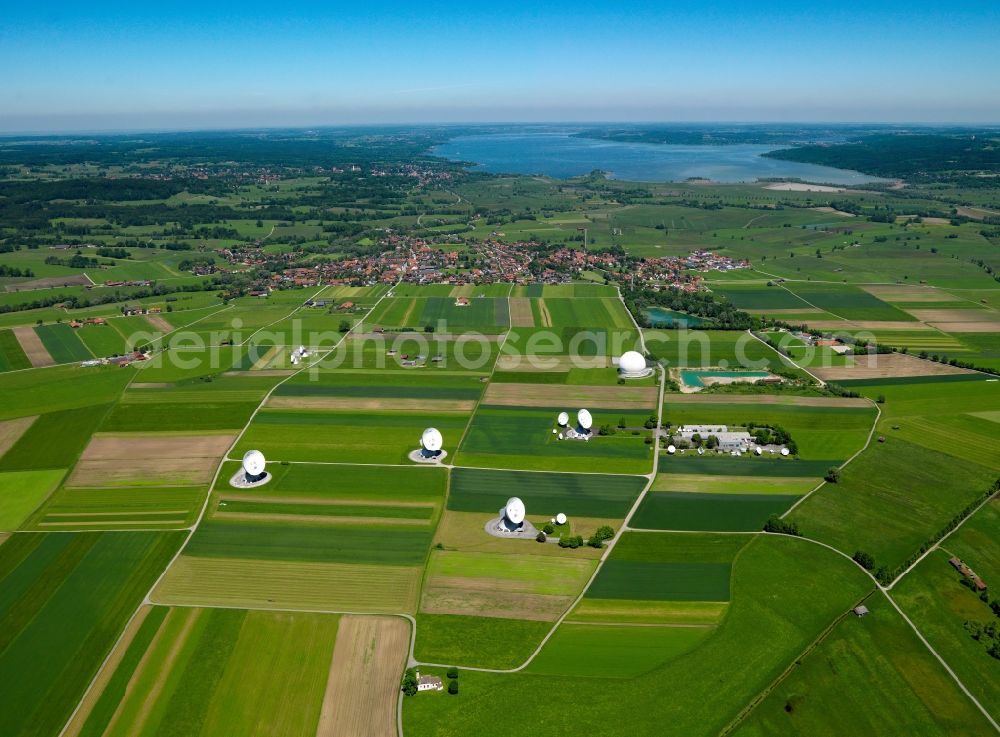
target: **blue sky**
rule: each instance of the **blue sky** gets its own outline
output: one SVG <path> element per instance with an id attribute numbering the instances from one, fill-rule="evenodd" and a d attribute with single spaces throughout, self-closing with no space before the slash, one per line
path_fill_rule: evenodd
<path id="1" fill-rule="evenodd" d="M 205 0 L 200 3 L 9 3 L 0 18 L 0 132 L 233 127 L 400 122 L 599 121 L 827 121 L 1000 122 L 1000 54 L 996 49 L 1000 2 L 881 0 L 808 3 L 795 1 L 617 2 L 391 2 L 260 3 Z"/>

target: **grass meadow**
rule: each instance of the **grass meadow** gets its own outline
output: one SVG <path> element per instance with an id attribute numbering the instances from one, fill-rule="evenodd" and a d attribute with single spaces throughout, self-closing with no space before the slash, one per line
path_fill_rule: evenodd
<path id="1" fill-rule="evenodd" d="M 405 700 L 403 709 L 405 731 L 434 737 L 467 732 L 490 720 L 492 733 L 499 735 L 528 735 L 540 730 L 576 731 L 596 723 L 627 723 L 630 735 L 689 735 L 695 733 L 717 733 L 837 616 L 871 589 L 867 578 L 836 554 L 800 540 L 764 538 L 751 541 L 733 562 L 733 592 L 729 612 L 718 629 L 690 651 L 634 678 L 604 677 L 601 671 L 605 661 L 590 659 L 580 674 L 558 675 L 462 673 L 462 693 L 484 695 L 476 699 Z M 491 720 L 497 700 L 518 703 L 518 720 Z M 740 672 L 739 679 L 726 679 L 723 673 Z M 553 704 L 573 705 L 569 708 L 553 709 Z M 619 667 L 613 660 L 606 665 L 613 670 Z M 636 533 L 648 540 L 652 534 Z M 685 543 L 677 547 L 681 555 Z"/>
<path id="2" fill-rule="evenodd" d="M 767 735 L 795 735 L 813 737 L 832 737 L 845 734 L 880 734 L 889 723 L 899 733 L 942 736 L 960 734 L 988 733 L 991 728 L 981 714 L 940 667 L 902 618 L 878 593 L 865 601 L 871 613 L 862 619 L 846 615 L 820 644 L 797 663 L 791 672 L 745 719 L 733 733 L 739 737 L 763 737 Z"/>

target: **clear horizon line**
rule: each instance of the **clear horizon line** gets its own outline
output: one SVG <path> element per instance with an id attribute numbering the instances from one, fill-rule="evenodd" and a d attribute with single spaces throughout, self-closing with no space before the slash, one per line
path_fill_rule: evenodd
<path id="1" fill-rule="evenodd" d="M 364 122 L 330 123 L 315 125 L 268 125 L 239 127 L 225 126 L 163 126 L 108 128 L 69 128 L 57 130 L 26 129 L 22 130 L 0 131 L 0 139 L 19 138 L 48 138 L 81 135 L 108 136 L 146 133 L 150 134 L 291 131 L 328 130 L 366 128 L 389 128 L 480 127 L 572 126 L 587 127 L 618 125 L 639 127 L 662 126 L 682 127 L 721 126 L 783 126 L 824 127 L 868 126 L 906 128 L 936 128 L 955 127 L 973 129 L 1000 129 L 1000 122 L 937 121 L 933 122 L 857 120 L 803 121 L 755 120 L 705 120 L 689 121 L 667 120 L 595 120 L 591 121 L 571 120 L 522 120 L 511 121 Z"/>

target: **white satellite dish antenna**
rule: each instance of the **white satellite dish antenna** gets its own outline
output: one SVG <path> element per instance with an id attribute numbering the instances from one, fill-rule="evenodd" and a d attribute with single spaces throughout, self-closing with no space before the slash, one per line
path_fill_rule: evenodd
<path id="1" fill-rule="evenodd" d="M 563 427 L 569 424 L 569 417 L 568 413 L 564 411 L 559 414 L 557 420 L 559 426 Z"/>
<path id="2" fill-rule="evenodd" d="M 788 448 L 782 448 L 780 452 L 781 456 L 788 456 L 790 452 Z"/>
<path id="3" fill-rule="evenodd" d="M 593 418 L 590 412 L 586 409 L 580 409 L 577 414 L 577 420 L 580 427 L 584 430 L 591 430 L 593 423 Z"/>
<path id="4" fill-rule="evenodd" d="M 673 455 L 676 451 L 676 447 L 672 444 L 671 444 L 667 446 L 667 453 Z"/>
<path id="5" fill-rule="evenodd" d="M 563 513 L 558 513 L 555 519 L 556 523 L 560 525 L 564 525 L 567 520 L 567 516 Z"/>
<path id="6" fill-rule="evenodd" d="M 760 446 L 756 446 L 754 450 L 755 454 L 759 456 L 763 454 L 763 450 Z"/>
<path id="7" fill-rule="evenodd" d="M 264 455 L 258 450 L 250 450 L 245 453 L 243 457 L 242 463 L 244 471 L 248 476 L 258 476 L 264 472 L 266 463 Z"/>
<path id="8" fill-rule="evenodd" d="M 627 351 L 619 358 L 619 368 L 622 374 L 629 376 L 641 376 L 646 370 L 646 361 L 643 355 L 635 351 Z"/>
<path id="9" fill-rule="evenodd" d="M 425 430 L 422 434 L 420 442 L 422 447 L 428 452 L 435 453 L 441 450 L 443 445 L 443 439 L 441 434 L 437 429 L 432 427 Z"/>
<path id="10" fill-rule="evenodd" d="M 525 520 L 525 506 L 521 499 L 513 497 L 508 500 L 504 510 L 504 515 L 512 524 L 519 525 Z"/>

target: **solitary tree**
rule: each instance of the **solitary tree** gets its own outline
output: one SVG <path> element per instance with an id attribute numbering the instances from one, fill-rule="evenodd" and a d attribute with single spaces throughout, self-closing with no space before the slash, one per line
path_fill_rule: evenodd
<path id="1" fill-rule="evenodd" d="M 404 695 L 409 696 L 415 695 L 418 691 L 418 683 L 415 670 L 411 668 L 405 671 L 402 681 L 402 688 Z"/>

